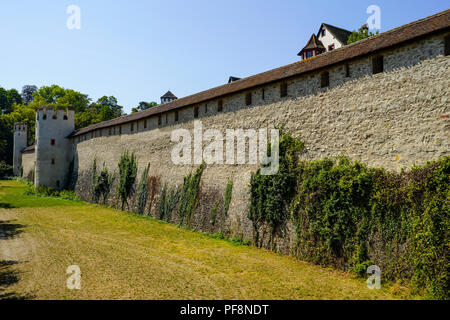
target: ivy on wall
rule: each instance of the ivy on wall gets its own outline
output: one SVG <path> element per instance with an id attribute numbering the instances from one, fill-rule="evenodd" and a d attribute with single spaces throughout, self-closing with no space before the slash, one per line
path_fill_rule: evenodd
<path id="1" fill-rule="evenodd" d="M 364 274 L 368 266 L 375 264 L 381 267 L 384 280 L 398 280 L 407 282 L 419 291 L 423 291 L 435 298 L 449 299 L 449 276 L 448 272 L 450 216 L 450 156 L 420 167 L 414 167 L 409 171 L 394 173 L 368 167 L 343 157 L 309 162 L 298 162 L 295 154 L 303 148 L 301 142 L 284 133 L 280 141 L 280 170 L 277 176 L 261 176 L 258 172 L 252 175 L 250 186 L 250 205 L 249 218 L 253 221 L 255 232 L 255 243 L 258 243 L 258 228 L 266 223 L 274 230 L 290 218 L 296 227 L 297 239 L 296 255 L 302 259 L 322 265 L 331 266 Z"/>

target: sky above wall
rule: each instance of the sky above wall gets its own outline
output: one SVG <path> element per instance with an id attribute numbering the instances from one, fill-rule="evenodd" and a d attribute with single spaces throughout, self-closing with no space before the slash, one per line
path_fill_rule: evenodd
<path id="1" fill-rule="evenodd" d="M 366 11 L 371 4 L 381 8 L 381 32 L 448 9 L 448 0 L 410 0 L 406 1 L 378 0 L 303 1 L 297 0 L 159 0 L 155 1 L 133 0 L 0 0 L 0 85 L 6 89 L 15 88 L 20 91 L 23 85 L 32 84 L 39 86 L 55 84 L 88 94 L 94 101 L 104 95 L 114 95 L 127 113 L 141 101 L 160 101 L 160 97 L 169 89 L 179 98 L 226 83 L 229 76 L 245 77 L 298 61 L 297 54 L 307 42 L 312 33 L 316 33 L 322 22 L 355 31 L 371 16 Z M 67 21 L 70 15 L 65 12 L 70 5 L 77 5 L 81 11 L 81 29 L 72 30 L 67 29 Z"/>

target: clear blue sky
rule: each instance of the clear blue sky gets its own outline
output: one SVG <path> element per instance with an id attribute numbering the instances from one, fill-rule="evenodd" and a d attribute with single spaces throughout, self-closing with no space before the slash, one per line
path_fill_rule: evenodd
<path id="1" fill-rule="evenodd" d="M 21 91 L 22 85 L 33 84 L 39 86 L 55 84 L 85 93 L 95 100 L 104 95 L 114 95 L 127 112 L 141 101 L 159 101 L 159 97 L 169 89 L 179 97 L 185 96 L 223 84 L 230 75 L 244 77 L 297 61 L 297 53 L 323 22 L 351 30 L 359 28 L 368 19 L 367 6 L 374 4 L 381 8 L 381 32 L 448 9 L 449 0 L 368 0 L 314 1 L 292 0 L 157 0 L 152 1 L 136 0 L 0 0 L 0 86 L 8 89 L 15 88 Z M 70 30 L 65 26 L 69 16 L 66 12 L 67 7 L 73 4 L 81 7 L 81 30 Z"/>

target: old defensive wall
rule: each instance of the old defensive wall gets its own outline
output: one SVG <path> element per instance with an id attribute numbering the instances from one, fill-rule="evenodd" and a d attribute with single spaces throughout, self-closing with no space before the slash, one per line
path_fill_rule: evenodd
<path id="1" fill-rule="evenodd" d="M 301 137 L 307 148 L 300 156 L 304 160 L 312 160 L 343 155 L 375 167 L 396 171 L 450 154 L 450 103 L 449 99 L 450 77 L 449 41 L 450 11 L 441 13 L 324 54 L 312 59 L 292 64 L 187 97 L 144 111 L 82 129 L 69 136 L 73 144 L 75 191 L 85 199 L 90 200 L 92 162 L 95 157 L 100 168 L 104 163 L 111 171 L 116 170 L 120 156 L 125 151 L 135 152 L 138 160 L 139 174 L 150 162 L 150 175 L 160 182 L 150 213 L 157 215 L 161 187 L 165 184 L 172 188 L 182 185 L 184 177 L 197 168 L 198 164 L 176 165 L 172 162 L 171 153 L 176 143 L 171 141 L 172 131 L 182 128 L 193 132 L 195 121 L 200 121 L 204 129 L 218 129 L 225 137 L 227 129 L 257 129 L 284 126 L 285 131 Z M 251 164 L 239 165 L 214 164 L 206 166 L 202 177 L 199 202 L 192 221 L 192 227 L 200 231 L 228 233 L 246 239 L 252 239 L 252 223 L 247 217 L 250 174 L 258 169 L 258 165 Z M 229 179 L 233 180 L 233 192 L 228 216 L 220 216 L 214 225 L 211 221 L 211 213 L 216 202 L 222 199 Z M 294 231 L 288 229 L 286 236 L 277 243 L 277 250 L 287 253 L 295 239 Z M 23 167 L 29 171 L 33 166 L 32 149 L 23 158 Z M 114 205 L 116 196 L 113 190 L 108 203 Z M 175 213 L 171 220 L 178 222 Z"/>

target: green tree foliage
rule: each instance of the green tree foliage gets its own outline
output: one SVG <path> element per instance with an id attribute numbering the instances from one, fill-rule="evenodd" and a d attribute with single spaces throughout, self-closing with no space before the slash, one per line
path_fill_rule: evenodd
<path id="1" fill-rule="evenodd" d="M 72 106 L 75 110 L 75 127 L 77 129 L 101 122 L 113 119 L 123 115 L 123 107 L 118 105 L 117 98 L 104 96 L 94 103 L 91 103 L 91 99 L 86 95 L 71 89 L 66 89 L 56 85 L 44 86 L 38 89 L 34 86 L 24 86 L 21 96 L 15 89 L 7 90 L 0 88 L 0 159 L 9 164 L 12 164 L 13 140 L 13 130 L 15 122 L 22 122 L 28 124 L 28 145 L 34 144 L 35 138 L 35 113 L 37 109 L 42 106 Z"/>
<path id="2" fill-rule="evenodd" d="M 147 109 L 154 107 L 158 105 L 156 102 L 140 102 L 138 106 L 134 108 L 132 108 L 132 113 L 134 113 L 146 110 Z"/>
<path id="3" fill-rule="evenodd" d="M 20 104 L 23 102 L 22 97 L 16 89 L 13 89 L 7 90 L 1 87 L 0 88 L 0 111 L 2 114 L 6 114 L 11 113 L 15 104 Z"/>
<path id="4" fill-rule="evenodd" d="M 24 104 L 28 104 L 33 101 L 34 97 L 34 95 L 33 97 L 34 92 L 38 90 L 37 86 L 33 85 L 24 85 L 22 89 L 22 94 L 23 102 Z"/>
<path id="5" fill-rule="evenodd" d="M 11 166 L 5 163 L 7 162 L 1 161 L 0 162 L 0 179 L 3 179 L 7 177 L 12 176 L 12 166 Z"/>
<path id="6" fill-rule="evenodd" d="M 172 217 L 172 213 L 173 211 L 176 207 L 179 201 L 180 195 L 180 190 L 179 188 L 175 189 L 169 189 L 167 185 L 168 184 L 164 184 L 161 194 L 159 208 L 159 219 L 168 222 L 170 222 Z"/>
<path id="7" fill-rule="evenodd" d="M 118 164 L 119 170 L 119 180 L 117 188 L 117 194 L 121 202 L 122 211 L 125 207 L 125 203 L 128 207 L 128 199 L 134 192 L 134 185 L 136 180 L 137 172 L 137 166 L 136 157 L 134 153 L 130 153 L 126 150 L 121 156 Z"/>
<path id="8" fill-rule="evenodd" d="M 376 34 L 369 32 L 368 28 L 364 28 L 362 27 L 357 31 L 353 31 L 352 33 L 349 37 L 347 43 L 348 44 L 354 43 L 373 36 L 379 34 L 379 31 L 376 32 Z"/>

